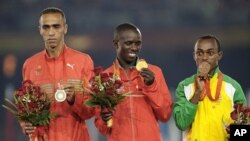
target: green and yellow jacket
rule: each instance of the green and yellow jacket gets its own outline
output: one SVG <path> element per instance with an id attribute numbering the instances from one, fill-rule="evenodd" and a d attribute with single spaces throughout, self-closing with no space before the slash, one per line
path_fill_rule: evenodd
<path id="1" fill-rule="evenodd" d="M 175 122 L 178 128 L 183 131 L 183 141 L 226 141 L 228 136 L 226 130 L 226 126 L 233 122 L 230 116 L 230 114 L 233 110 L 234 103 L 242 103 L 246 106 L 246 99 L 242 89 L 238 82 L 226 75 L 222 73 L 222 79 L 220 95 L 218 100 L 214 101 L 210 100 L 208 96 L 205 96 L 203 100 L 199 101 L 198 104 L 191 103 L 190 101 L 195 91 L 195 75 L 191 76 L 192 77 L 187 78 L 180 82 L 176 90 L 176 100 L 174 106 L 174 116 Z M 210 76 L 210 85 L 211 95 L 214 99 L 215 95 L 217 86 L 219 71 L 220 73 L 219 67 L 217 67 L 214 72 Z"/>

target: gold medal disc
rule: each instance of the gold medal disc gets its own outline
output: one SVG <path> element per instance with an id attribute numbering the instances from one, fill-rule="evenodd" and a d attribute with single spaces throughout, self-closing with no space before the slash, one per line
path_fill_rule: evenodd
<path id="1" fill-rule="evenodd" d="M 139 60 L 137 64 L 136 65 L 136 69 L 139 71 L 141 71 L 142 68 L 148 68 L 148 65 L 146 61 L 144 60 Z"/>

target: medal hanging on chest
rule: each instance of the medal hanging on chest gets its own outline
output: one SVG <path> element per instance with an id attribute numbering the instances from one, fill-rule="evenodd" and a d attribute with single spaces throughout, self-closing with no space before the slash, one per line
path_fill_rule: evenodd
<path id="1" fill-rule="evenodd" d="M 223 77 L 223 75 L 220 71 L 218 75 L 218 80 L 215 94 L 214 98 L 212 97 L 210 87 L 210 82 L 211 81 L 207 80 L 205 86 L 206 94 L 211 101 L 217 101 L 219 99 L 221 90 L 222 83 Z"/>
<path id="2" fill-rule="evenodd" d="M 58 84 L 58 88 L 56 92 L 55 93 L 55 99 L 57 102 L 61 102 L 65 101 L 65 100 L 67 96 L 67 95 L 64 89 L 63 90 L 63 85 L 59 83 Z"/>
<path id="3" fill-rule="evenodd" d="M 223 75 L 220 71 L 218 75 L 218 80 L 216 88 L 215 96 L 214 97 L 211 95 L 210 84 L 210 80 L 206 80 L 205 83 L 205 88 L 203 90 L 201 95 L 200 96 L 199 100 L 202 101 L 205 97 L 206 96 L 212 101 L 217 101 L 219 99 L 222 85 Z"/>
<path id="4" fill-rule="evenodd" d="M 54 95 L 54 97 L 57 103 L 58 102 L 62 102 L 66 100 L 67 96 L 67 94 L 64 89 L 63 85 L 59 82 L 57 85 L 57 89 Z M 43 63 L 46 64 L 47 72 L 49 72 L 50 78 L 51 78 L 51 82 L 55 82 L 56 81 L 52 78 L 54 78 L 56 74 L 55 75 L 55 70 L 51 69 L 50 68 L 49 62 L 53 63 L 52 67 L 53 65 L 54 67 L 56 62 L 55 59 L 53 61 L 46 61 L 46 59 L 50 59 L 49 58 L 45 58 L 45 62 Z M 63 58 L 59 59 L 61 58 L 56 59 L 58 61 L 62 60 L 62 79 L 60 80 L 66 80 L 67 76 L 66 70 L 65 68 L 66 64 L 65 57 L 64 53 L 65 53 L 63 49 L 61 57 Z M 58 62 L 57 63 L 58 65 Z"/>

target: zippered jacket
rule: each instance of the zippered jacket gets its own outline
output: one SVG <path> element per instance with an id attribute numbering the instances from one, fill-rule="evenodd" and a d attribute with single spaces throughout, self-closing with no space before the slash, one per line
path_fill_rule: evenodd
<path id="1" fill-rule="evenodd" d="M 23 66 L 23 80 L 32 80 L 35 84 L 40 86 L 44 92 L 48 93 L 48 98 L 51 102 L 51 106 L 50 111 L 57 114 L 56 118 L 50 121 L 48 135 L 47 133 L 46 141 L 90 141 L 89 136 L 85 122 L 85 120 L 93 116 L 94 114 L 94 110 L 86 107 L 83 103 L 89 97 L 83 96 L 83 92 L 79 90 L 81 89 L 85 83 L 83 82 L 88 82 L 92 74 L 93 66 L 93 62 L 89 55 L 77 51 L 72 49 L 65 46 L 62 52 L 59 57 L 53 58 L 49 58 L 45 50 L 42 51 L 27 59 Z M 67 101 L 61 102 L 56 102 L 54 96 L 55 93 L 58 88 L 58 83 L 63 84 L 69 83 L 73 85 L 78 91 L 74 92 L 76 93 L 75 101 L 73 105 L 69 105 Z"/>
<path id="2" fill-rule="evenodd" d="M 214 101 L 210 99 L 207 95 L 201 100 L 196 104 L 189 102 L 195 91 L 195 75 L 185 79 L 180 82 L 176 90 L 176 100 L 174 104 L 174 116 L 175 122 L 178 128 L 183 131 L 183 141 L 225 141 L 228 139 L 228 135 L 226 131 L 226 127 L 234 121 L 231 118 L 230 114 L 233 110 L 233 105 L 236 103 L 242 103 L 246 106 L 246 99 L 242 89 L 240 85 L 233 79 L 227 75 L 220 73 L 218 66 L 210 77 L 210 81 L 209 85 L 211 92 L 212 98 L 215 98 L 216 93 L 218 85 L 218 75 L 221 74 L 222 76 L 222 80 L 221 87 L 218 99 Z"/>
<path id="3" fill-rule="evenodd" d="M 166 122 L 170 118 L 172 110 L 172 99 L 167 85 L 161 70 L 159 67 L 149 64 L 148 70 L 149 69 L 154 72 L 155 76 L 155 80 L 153 84 L 149 86 L 146 86 L 143 81 L 142 77 L 139 76 L 139 72 L 134 67 L 130 69 L 126 72 L 121 66 L 119 66 L 117 59 L 114 64 L 105 71 L 114 73 L 118 71 L 119 76 L 124 83 L 123 84 L 125 92 L 131 92 L 131 96 L 126 97 L 125 100 L 120 103 L 115 107 L 115 111 L 112 118 L 113 120 L 113 124 L 111 128 L 108 128 L 105 122 L 101 119 L 100 114 L 100 109 L 97 110 L 96 115 L 95 123 L 100 132 L 108 136 L 108 141 L 162 141 L 161 134 L 158 121 Z"/>

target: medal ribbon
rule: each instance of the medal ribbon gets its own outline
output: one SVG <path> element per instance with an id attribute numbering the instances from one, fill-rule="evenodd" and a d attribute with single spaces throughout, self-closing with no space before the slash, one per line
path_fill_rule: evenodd
<path id="1" fill-rule="evenodd" d="M 203 100 L 206 95 L 207 95 L 210 100 L 213 101 L 217 101 L 219 98 L 221 90 L 223 75 L 220 71 L 218 75 L 218 80 L 216 88 L 215 97 L 213 98 L 211 94 L 210 84 L 210 80 L 205 80 L 205 89 L 203 90 L 201 95 L 200 96 L 200 100 Z"/>
<path id="2" fill-rule="evenodd" d="M 122 80 L 123 82 L 127 82 L 132 81 L 136 79 L 138 86 L 137 90 L 138 89 L 140 92 L 142 90 L 143 86 L 143 78 L 139 75 L 139 71 L 138 70 L 138 75 L 137 75 L 130 79 L 126 80 Z M 116 60 L 113 65 L 114 74 L 116 79 L 119 78 L 121 79 L 120 74 L 118 63 L 119 63 L 118 60 Z"/>
<path id="3" fill-rule="evenodd" d="M 222 82 L 222 80 L 223 76 L 221 72 L 219 72 L 218 76 L 218 80 L 216 90 L 215 97 L 213 98 L 211 94 L 210 85 L 210 80 L 206 80 L 205 86 L 206 92 L 206 93 L 208 97 L 211 101 L 217 101 L 219 98 L 221 90 Z"/>

